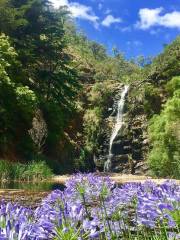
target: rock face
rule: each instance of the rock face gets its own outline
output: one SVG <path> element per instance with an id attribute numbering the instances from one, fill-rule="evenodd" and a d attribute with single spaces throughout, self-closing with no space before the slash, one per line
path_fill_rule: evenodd
<path id="1" fill-rule="evenodd" d="M 112 146 L 111 167 L 111 172 L 122 173 L 126 173 L 137 174 L 139 175 L 148 173 L 148 168 L 146 163 L 147 155 L 149 147 L 149 142 L 147 136 L 147 120 L 146 115 L 144 112 L 143 102 L 140 98 L 132 97 L 131 94 L 131 88 L 125 100 L 123 119 L 123 125 L 121 129 L 115 139 Z M 113 125 L 115 121 L 116 115 L 116 111 L 112 111 L 112 112 L 105 120 L 106 126 L 104 132 L 105 137 L 101 147 L 102 151 L 101 150 L 99 156 L 96 156 L 96 160 L 95 163 L 98 169 L 101 171 L 103 170 L 104 162 L 108 159 L 109 145 L 109 140 Z M 114 101 L 116 104 L 119 94 L 115 94 Z M 113 105 L 111 109 L 114 109 Z"/>

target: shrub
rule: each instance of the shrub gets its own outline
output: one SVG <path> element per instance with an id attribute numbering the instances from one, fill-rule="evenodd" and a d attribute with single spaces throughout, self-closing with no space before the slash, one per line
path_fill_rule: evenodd
<path id="1" fill-rule="evenodd" d="M 145 112 L 146 112 L 148 116 L 152 116 L 155 112 L 155 114 L 159 114 L 160 112 L 161 106 L 161 102 L 160 93 L 159 89 L 155 87 L 152 85 L 147 85 L 145 86 L 144 101 L 144 106 Z"/>
<path id="2" fill-rule="evenodd" d="M 112 94 L 116 87 L 112 84 L 107 81 L 105 82 L 96 82 L 92 88 L 88 95 L 89 104 L 89 108 L 86 111 L 84 115 L 84 126 L 85 146 L 85 152 L 86 150 L 90 153 L 98 151 L 99 147 L 99 142 L 102 141 L 101 138 L 104 132 L 103 125 L 105 117 L 106 112 L 107 113 L 106 109 L 108 108 L 111 98 Z"/>
<path id="3" fill-rule="evenodd" d="M 11 178 L 12 174 L 12 164 L 11 164 L 8 162 L 4 160 L 0 160 L 0 179 L 3 180 L 9 180 Z"/>
<path id="4" fill-rule="evenodd" d="M 167 83 L 166 88 L 169 94 L 172 96 L 176 90 L 180 89 L 180 76 L 176 76 L 178 77 L 171 78 L 173 79 Z"/>
<path id="5" fill-rule="evenodd" d="M 95 107 L 95 108 L 87 110 L 85 115 L 84 118 L 84 128 L 86 141 L 86 145 L 87 149 L 91 152 L 95 149 L 97 148 L 98 144 L 98 138 L 100 134 L 101 130 L 102 114 L 101 110 L 99 107 Z"/>
<path id="6" fill-rule="evenodd" d="M 178 84 L 174 84 L 179 78 L 173 79 L 168 86 L 171 86 L 171 89 L 174 89 L 173 97 L 169 99 L 165 105 L 163 110 L 160 115 L 156 115 L 151 119 L 149 129 L 149 133 L 151 141 L 153 147 L 150 153 L 149 158 L 149 163 L 154 173 L 158 176 L 169 176 L 173 177 L 180 178 L 180 161 L 179 163 L 180 155 L 180 121 L 179 123 L 180 115 L 180 89 L 175 90 L 174 86 Z"/>
<path id="7" fill-rule="evenodd" d="M 44 161 L 34 162 L 29 163 L 25 164 L 19 163 L 11 163 L 7 161 L 3 160 L 0 160 L 0 180 L 9 180 L 28 181 L 39 181 L 50 178 L 52 175 L 52 171 L 47 165 Z"/>
<path id="8" fill-rule="evenodd" d="M 24 177 L 27 181 L 27 179 L 31 181 L 36 181 L 46 179 L 52 176 L 52 172 L 50 168 L 49 168 L 45 162 L 41 161 L 37 162 L 33 162 L 26 165 L 26 169 L 24 173 Z"/>

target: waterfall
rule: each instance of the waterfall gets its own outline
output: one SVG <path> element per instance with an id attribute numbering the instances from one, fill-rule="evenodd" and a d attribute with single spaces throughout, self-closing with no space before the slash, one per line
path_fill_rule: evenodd
<path id="1" fill-rule="evenodd" d="M 122 91 L 120 100 L 118 102 L 118 109 L 116 118 L 116 122 L 113 129 L 110 139 L 109 150 L 109 154 L 108 159 L 104 164 L 104 171 L 110 171 L 111 167 L 112 151 L 112 146 L 115 139 L 118 133 L 122 127 L 123 123 L 123 112 L 125 100 L 126 95 L 129 89 L 129 86 L 127 85 L 125 85 L 123 91 Z"/>

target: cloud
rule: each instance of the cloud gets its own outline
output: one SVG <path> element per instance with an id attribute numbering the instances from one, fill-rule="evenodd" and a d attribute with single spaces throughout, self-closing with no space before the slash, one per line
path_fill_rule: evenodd
<path id="1" fill-rule="evenodd" d="M 165 14 L 162 18 L 161 16 L 161 24 L 167 27 L 172 28 L 180 28 L 180 12 L 176 11 L 173 11 L 175 12 Z"/>
<path id="2" fill-rule="evenodd" d="M 157 28 L 155 29 L 151 29 L 149 33 L 152 35 L 157 36 L 160 34 L 163 34 L 162 28 Z"/>
<path id="3" fill-rule="evenodd" d="M 161 26 L 169 28 L 179 28 L 180 30 L 180 13 L 179 11 L 175 11 L 162 15 L 163 8 L 161 6 L 160 8 L 150 9 L 146 8 L 142 9 L 139 10 L 139 15 L 140 19 L 141 20 L 136 23 L 136 27 L 144 30 L 148 29 L 154 26 Z"/>
<path id="4" fill-rule="evenodd" d="M 98 9 L 101 10 L 102 10 L 103 6 L 103 4 L 101 3 L 98 4 Z"/>
<path id="5" fill-rule="evenodd" d="M 137 27 L 143 29 L 147 29 L 155 25 L 157 25 L 158 20 L 159 16 L 159 15 L 162 11 L 164 9 L 160 8 L 153 9 L 143 8 L 145 9 L 140 9 L 139 12 L 140 21 L 137 23 Z"/>
<path id="6" fill-rule="evenodd" d="M 96 16 L 93 12 L 91 7 L 84 5 L 74 2 L 69 5 L 69 9 L 74 17 L 77 18 L 88 20 L 92 22 L 96 25 L 98 24 L 97 22 L 99 18 L 99 17 Z"/>
<path id="7" fill-rule="evenodd" d="M 106 16 L 104 20 L 103 20 L 101 24 L 106 27 L 110 27 L 111 25 L 115 23 L 119 23 L 122 22 L 121 18 L 116 18 L 111 15 L 107 15 L 109 16 Z"/>
<path id="8" fill-rule="evenodd" d="M 109 14 L 106 16 L 104 20 L 100 23 L 100 20 L 98 16 L 94 13 L 92 8 L 89 6 L 75 2 L 70 2 L 70 0 L 51 0 L 51 1 L 56 9 L 57 8 L 64 6 L 67 6 L 73 17 L 75 18 L 87 20 L 93 23 L 96 29 L 97 28 L 101 25 L 106 26 L 104 27 L 109 27 L 113 24 L 122 22 L 121 18 L 116 18 L 113 16 Z M 102 10 L 103 6 L 102 1 L 98 4 L 98 9 L 101 10 Z M 109 8 L 107 12 L 110 12 Z"/>
<path id="9" fill-rule="evenodd" d="M 105 15 L 109 15 L 112 11 L 112 10 L 108 8 L 109 9 L 106 9 L 104 13 Z"/>
<path id="10" fill-rule="evenodd" d="M 84 5 L 77 2 L 70 2 L 67 0 L 51 0 L 51 1 L 56 9 L 57 8 L 64 6 L 67 6 L 69 11 L 70 11 L 73 17 L 81 19 L 87 20 L 93 23 L 96 28 L 97 28 L 99 24 L 98 23 L 99 17 L 95 15 L 91 7 L 89 6 Z"/>
<path id="11" fill-rule="evenodd" d="M 129 32 L 133 31 L 132 30 L 131 26 L 126 26 L 128 27 L 123 27 L 119 28 L 120 31 L 124 33 Z"/>
<path id="12" fill-rule="evenodd" d="M 138 40 L 132 40 L 134 41 L 129 41 L 126 43 L 128 46 L 135 47 L 140 47 L 144 44 L 140 41 Z"/>
<path id="13" fill-rule="evenodd" d="M 69 4 L 68 0 L 51 0 L 51 1 L 53 4 L 55 8 L 59 8 L 61 6 L 68 6 Z"/>

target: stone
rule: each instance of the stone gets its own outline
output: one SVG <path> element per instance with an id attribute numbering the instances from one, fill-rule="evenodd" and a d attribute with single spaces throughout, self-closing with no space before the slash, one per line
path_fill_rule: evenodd
<path id="1" fill-rule="evenodd" d="M 144 139 L 142 143 L 144 145 L 148 145 L 149 144 L 149 140 L 148 139 Z"/>
<path id="2" fill-rule="evenodd" d="M 142 153 L 141 149 L 135 149 L 137 150 L 133 150 L 132 154 L 132 158 L 135 160 L 142 160 Z"/>
<path id="3" fill-rule="evenodd" d="M 143 162 L 139 162 L 133 167 L 136 169 L 140 168 L 145 164 Z"/>
<path id="4" fill-rule="evenodd" d="M 124 113 L 123 118 L 124 124 L 113 143 L 112 150 L 112 171 L 119 173 L 133 173 L 141 175 L 143 173 L 148 171 L 145 162 L 149 147 L 149 143 L 147 129 L 148 124 L 146 115 L 144 111 L 143 98 L 138 100 L 138 96 L 133 97 L 130 91 L 126 99 L 124 109 Z M 114 111 L 114 107 L 116 106 L 121 94 L 120 94 L 123 87 L 118 84 L 114 88 L 114 94 L 109 101 L 105 115 L 104 124 L 102 129 L 104 137 L 104 141 L 102 144 L 103 148 L 99 148 L 100 153 L 105 158 L 101 157 L 100 164 L 103 167 L 104 163 L 108 158 L 110 136 L 112 132 L 112 129 L 115 123 L 117 111 Z"/>
<path id="5" fill-rule="evenodd" d="M 112 148 L 112 152 L 111 150 L 112 154 L 116 155 L 123 154 L 124 153 L 123 144 L 113 144 Z"/>
<path id="6" fill-rule="evenodd" d="M 131 153 L 132 149 L 133 148 L 129 145 L 130 146 L 123 146 L 123 153 L 126 154 Z"/>
<path id="7" fill-rule="evenodd" d="M 113 162 L 124 163 L 128 163 L 129 159 L 129 155 L 127 154 L 122 154 L 124 155 L 119 155 L 113 156 L 112 161 Z"/>

